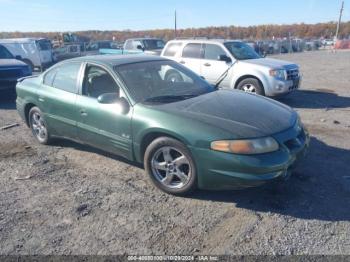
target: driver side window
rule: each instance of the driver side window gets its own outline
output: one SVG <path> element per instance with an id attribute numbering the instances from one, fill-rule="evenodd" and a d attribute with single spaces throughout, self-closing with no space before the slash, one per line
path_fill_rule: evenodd
<path id="1" fill-rule="evenodd" d="M 83 95 L 86 96 L 97 99 L 100 95 L 108 93 L 113 93 L 119 96 L 120 92 L 120 88 L 119 87 L 111 75 L 107 71 L 100 67 L 92 65 L 88 65 L 86 68 L 83 86 Z"/>

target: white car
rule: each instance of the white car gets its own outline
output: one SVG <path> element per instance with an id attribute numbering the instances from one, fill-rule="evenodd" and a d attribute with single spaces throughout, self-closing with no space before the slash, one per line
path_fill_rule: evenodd
<path id="1" fill-rule="evenodd" d="M 301 77 L 298 65 L 293 63 L 269 58 L 265 58 L 256 53 L 253 48 L 241 41 L 227 40 L 187 40 L 173 40 L 168 42 L 162 51 L 161 56 L 177 61 L 201 76 L 211 84 L 230 89 L 237 89 L 256 94 L 270 96 L 280 96 L 292 92 L 300 87 Z M 172 81 L 181 81 L 181 77 L 174 72 L 168 71 L 166 77 Z"/>
<path id="2" fill-rule="evenodd" d="M 53 64 L 53 53 L 51 44 L 50 40 L 43 38 L 19 38 L 15 39 L 0 39 L 0 44 L 6 47 L 13 55 L 17 57 L 31 67 L 32 71 L 36 69 L 42 71 L 46 68 Z"/>
<path id="3" fill-rule="evenodd" d="M 165 44 L 163 40 L 162 39 L 152 38 L 136 38 L 132 39 L 127 39 L 124 44 L 123 49 L 125 51 L 128 53 L 138 53 L 143 52 L 146 54 L 153 55 L 157 55 L 159 56 Z"/>

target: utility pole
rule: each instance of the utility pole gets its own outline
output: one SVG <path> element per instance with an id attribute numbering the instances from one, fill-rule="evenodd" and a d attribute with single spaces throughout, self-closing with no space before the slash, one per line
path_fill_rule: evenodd
<path id="1" fill-rule="evenodd" d="M 339 18 L 337 26 L 336 33 L 334 41 L 334 48 L 338 39 L 340 28 L 342 16 L 344 9 L 344 1 L 342 1 L 342 3 L 340 11 Z"/>
<path id="2" fill-rule="evenodd" d="M 177 36 L 177 13 L 175 9 L 175 13 L 174 20 L 175 18 L 174 23 L 175 21 L 174 28 L 174 37 L 176 40 Z"/>

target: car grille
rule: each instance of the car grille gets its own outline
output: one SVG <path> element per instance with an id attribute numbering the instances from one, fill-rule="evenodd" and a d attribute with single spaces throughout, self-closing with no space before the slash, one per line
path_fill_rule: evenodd
<path id="1" fill-rule="evenodd" d="M 299 79 L 300 74 L 299 73 L 299 69 L 297 68 L 293 69 L 288 69 L 287 72 L 287 80 L 295 80 Z"/>
<path id="2" fill-rule="evenodd" d="M 4 78 L 5 79 L 21 77 L 22 75 L 22 69 L 11 69 L 1 70 L 0 68 L 0 78 Z"/>

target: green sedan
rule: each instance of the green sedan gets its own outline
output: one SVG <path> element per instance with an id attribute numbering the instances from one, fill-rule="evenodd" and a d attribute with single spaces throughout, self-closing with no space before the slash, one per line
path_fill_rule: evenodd
<path id="1" fill-rule="evenodd" d="M 93 146 L 142 164 L 155 185 L 165 192 L 177 195 L 188 194 L 197 188 L 216 190 L 242 188 L 258 186 L 269 181 L 288 177 L 297 160 L 304 155 L 309 143 L 309 136 L 295 111 L 289 107 L 270 99 L 234 90 L 219 90 L 185 67 L 167 59 L 147 55 L 131 56 L 112 56 L 102 56 L 82 57 L 62 62 L 52 67 L 41 75 L 20 80 L 17 86 L 17 109 L 39 143 L 48 144 L 54 138 L 65 138 Z"/>

